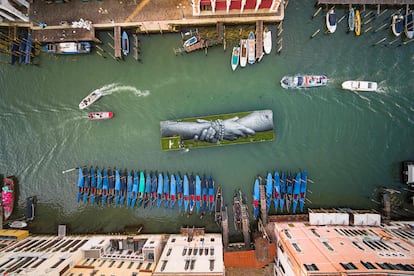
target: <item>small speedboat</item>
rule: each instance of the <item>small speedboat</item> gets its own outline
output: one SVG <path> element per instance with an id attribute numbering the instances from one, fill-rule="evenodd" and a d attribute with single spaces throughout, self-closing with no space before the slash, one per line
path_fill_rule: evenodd
<path id="1" fill-rule="evenodd" d="M 408 11 L 408 13 L 405 17 L 404 31 L 406 36 L 410 39 L 413 38 L 414 34 L 414 15 L 412 11 Z"/>
<path id="2" fill-rule="evenodd" d="M 350 32 L 353 32 L 355 27 L 355 12 L 353 8 L 350 8 L 348 18 L 348 27 Z"/>
<path id="3" fill-rule="evenodd" d="M 263 37 L 264 51 L 266 54 L 270 54 L 272 47 L 272 40 L 271 31 L 269 30 L 265 30 L 263 34 Z"/>
<path id="4" fill-rule="evenodd" d="M 355 25 L 354 29 L 356 36 L 359 36 L 361 31 L 361 21 L 360 14 L 359 10 L 356 10 L 355 15 Z"/>
<path id="5" fill-rule="evenodd" d="M 326 15 L 326 24 L 327 28 L 330 33 L 334 33 L 336 31 L 337 25 L 337 19 L 336 14 L 334 10 L 335 9 L 330 9 Z"/>
<path id="6" fill-rule="evenodd" d="M 306 88 L 323 86 L 327 85 L 328 78 L 324 75 L 296 75 L 294 76 L 284 76 L 280 82 L 282 87 L 287 89 L 290 88 Z"/>
<path id="7" fill-rule="evenodd" d="M 122 36 L 122 47 L 123 55 L 125 56 L 129 54 L 129 37 L 126 31 L 123 31 Z"/>
<path id="8" fill-rule="evenodd" d="M 400 14 L 396 14 L 392 16 L 392 23 L 391 25 L 393 34 L 398 37 L 399 36 L 400 36 L 403 31 L 404 25 L 404 16 Z"/>
<path id="9" fill-rule="evenodd" d="M 192 37 L 188 39 L 183 43 L 183 47 L 186 48 L 191 46 L 198 42 L 198 37 L 196 36 L 192 36 Z"/>
<path id="10" fill-rule="evenodd" d="M 253 32 L 250 32 L 248 38 L 247 42 L 248 48 L 248 56 L 247 54 L 248 59 L 248 63 L 250 64 L 254 64 L 256 60 L 255 53 L 255 45 L 256 41 L 255 40 L 255 36 Z"/>
<path id="11" fill-rule="evenodd" d="M 235 46 L 232 51 L 231 64 L 232 70 L 235 71 L 238 66 L 239 62 L 240 54 L 240 48 L 239 46 Z"/>
<path id="12" fill-rule="evenodd" d="M 346 90 L 359 91 L 372 92 L 377 90 L 378 86 L 376 82 L 368 81 L 357 81 L 349 80 L 351 81 L 346 81 L 342 83 L 342 88 Z"/>
<path id="13" fill-rule="evenodd" d="M 113 112 L 90 112 L 89 115 L 89 119 L 92 120 L 105 120 L 113 118 Z"/>
<path id="14" fill-rule="evenodd" d="M 79 104 L 79 109 L 84 109 L 86 108 L 95 102 L 104 95 L 98 90 L 94 90 L 94 91 L 84 98 Z"/>
<path id="15" fill-rule="evenodd" d="M 248 49 L 247 39 L 241 39 L 240 46 L 241 44 L 240 57 L 240 65 L 241 67 L 245 67 L 247 64 L 247 47 Z"/>

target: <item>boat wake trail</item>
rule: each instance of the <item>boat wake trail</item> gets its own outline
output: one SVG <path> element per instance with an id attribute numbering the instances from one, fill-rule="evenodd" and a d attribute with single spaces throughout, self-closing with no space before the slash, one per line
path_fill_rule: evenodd
<path id="1" fill-rule="evenodd" d="M 101 92 L 103 96 L 109 95 L 120 92 L 126 91 L 131 92 L 135 95 L 141 97 L 145 97 L 149 95 L 151 91 L 147 90 L 140 90 L 133 86 L 118 84 L 120 83 L 112 83 L 95 90 Z"/>

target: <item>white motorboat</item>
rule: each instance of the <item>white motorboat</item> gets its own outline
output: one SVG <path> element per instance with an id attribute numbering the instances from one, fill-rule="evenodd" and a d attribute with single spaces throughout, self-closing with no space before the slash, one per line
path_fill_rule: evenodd
<path id="1" fill-rule="evenodd" d="M 240 65 L 241 67 L 245 67 L 247 64 L 247 50 L 248 46 L 247 39 L 241 39 L 240 43 L 241 47 L 240 52 Z"/>
<path id="2" fill-rule="evenodd" d="M 334 33 L 336 31 L 337 25 L 337 19 L 336 14 L 334 10 L 335 9 L 330 9 L 326 15 L 326 24 L 327 28 L 330 33 Z"/>
<path id="3" fill-rule="evenodd" d="M 404 27 L 404 16 L 400 14 L 396 14 L 392 16 L 392 22 L 391 26 L 393 34 L 398 37 L 399 36 L 400 36 L 403 31 Z"/>
<path id="4" fill-rule="evenodd" d="M 378 86 L 376 82 L 369 81 L 365 81 L 349 80 L 351 81 L 346 81 L 342 83 L 342 88 L 347 90 L 358 91 L 372 92 L 377 90 Z"/>
<path id="5" fill-rule="evenodd" d="M 101 92 L 98 90 L 94 90 L 94 91 L 84 98 L 79 104 L 79 109 L 84 109 L 91 105 L 92 104 L 96 101 L 103 96 L 102 92 Z"/>
<path id="6" fill-rule="evenodd" d="M 9 227 L 14 228 L 23 228 L 27 226 L 27 223 L 24 221 L 14 221 L 10 223 L 9 222 Z"/>
<path id="7" fill-rule="evenodd" d="M 410 39 L 413 38 L 414 34 L 414 15 L 412 11 L 408 11 L 407 15 L 405 17 L 404 31 L 406 36 Z"/>
<path id="8" fill-rule="evenodd" d="M 269 30 L 265 30 L 263 34 L 264 51 L 266 54 L 270 54 L 272 47 L 272 40 L 271 31 Z"/>

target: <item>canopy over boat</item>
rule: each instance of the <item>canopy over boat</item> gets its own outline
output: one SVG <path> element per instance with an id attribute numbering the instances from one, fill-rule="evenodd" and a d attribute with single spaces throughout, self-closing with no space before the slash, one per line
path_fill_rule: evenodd
<path id="1" fill-rule="evenodd" d="M 405 17 L 404 31 L 406 36 L 410 39 L 413 38 L 414 34 L 414 15 L 412 11 L 408 11 L 407 15 Z"/>
<path id="2" fill-rule="evenodd" d="M 376 82 L 368 81 L 355 81 L 349 80 L 351 81 L 346 81 L 342 83 L 342 88 L 348 90 L 357 91 L 361 91 L 372 92 L 377 90 L 378 86 Z"/>

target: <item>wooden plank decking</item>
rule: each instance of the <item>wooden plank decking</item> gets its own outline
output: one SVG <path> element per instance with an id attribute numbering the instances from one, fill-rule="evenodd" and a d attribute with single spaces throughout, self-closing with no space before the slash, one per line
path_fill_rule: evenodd
<path id="1" fill-rule="evenodd" d="M 122 54 L 121 39 L 121 26 L 117 25 L 119 26 L 114 26 L 114 46 L 115 58 L 122 58 Z"/>
<path id="2" fill-rule="evenodd" d="M 263 22 L 262 20 L 258 20 L 257 22 L 256 20 L 256 58 L 260 60 L 263 54 Z"/>

